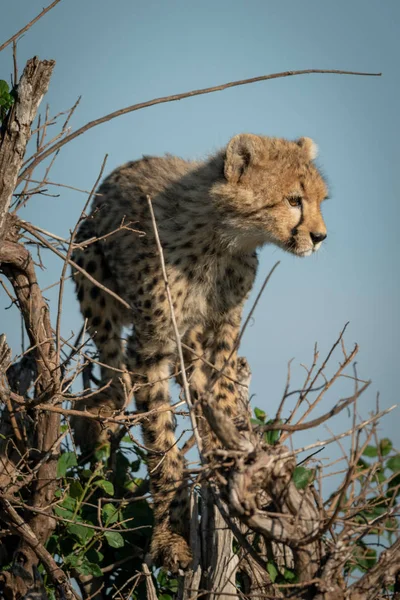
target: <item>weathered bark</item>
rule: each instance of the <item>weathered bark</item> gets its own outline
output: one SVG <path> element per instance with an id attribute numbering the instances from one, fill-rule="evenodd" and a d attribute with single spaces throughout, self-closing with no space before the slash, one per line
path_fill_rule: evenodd
<path id="1" fill-rule="evenodd" d="M 210 426 L 221 441 L 223 448 L 219 453 L 220 460 L 218 465 L 218 450 L 215 463 L 210 467 L 221 471 L 221 477 L 218 481 L 227 480 L 227 485 L 217 484 L 222 497 L 227 504 L 230 516 L 235 516 L 252 530 L 261 534 L 270 550 L 278 544 L 282 544 L 290 549 L 297 574 L 299 582 L 312 580 L 319 570 L 323 553 L 318 536 L 320 517 L 311 492 L 307 490 L 298 490 L 291 479 L 296 464 L 294 456 L 286 447 L 277 444 L 273 446 L 264 443 L 258 434 L 252 431 L 249 421 L 249 412 L 246 408 L 246 402 L 242 403 L 244 410 L 237 423 L 230 422 L 216 405 L 211 396 L 203 401 L 203 410 Z M 267 580 L 259 569 L 253 572 L 258 584 L 266 590 Z M 224 470 L 220 459 L 229 458 L 229 466 Z M 245 571 L 249 577 L 251 572 L 247 567 Z M 269 591 L 273 591 L 273 585 Z"/>
<path id="2" fill-rule="evenodd" d="M 31 135 L 31 126 L 43 97 L 46 93 L 55 63 L 54 61 L 40 61 L 36 56 L 27 62 L 17 88 L 17 97 L 8 117 L 0 132 L 0 239 L 4 236 L 6 217 L 8 213 L 12 197 L 16 187 L 18 176 L 24 160 L 26 148 Z"/>
<path id="3" fill-rule="evenodd" d="M 3 241 L 0 250 L 0 261 L 1 269 L 12 284 L 24 319 L 37 369 L 37 377 L 35 385 L 35 396 L 50 404 L 56 401 L 59 390 L 59 374 L 54 347 L 48 307 L 44 300 L 37 282 L 33 261 L 28 251 L 21 245 L 13 242 Z M 30 430 L 27 435 L 25 447 L 20 447 L 23 441 L 18 440 L 3 447 L 3 464 L 7 465 L 8 475 L 10 475 L 10 466 L 15 460 L 15 452 L 8 454 L 8 448 L 18 448 L 19 454 L 25 456 L 26 465 L 30 468 L 41 462 L 30 484 L 30 503 L 33 507 L 45 510 L 45 514 L 26 515 L 26 523 L 40 545 L 45 543 L 53 530 L 55 524 L 48 507 L 52 501 L 57 485 L 56 478 L 57 456 L 58 451 L 57 442 L 60 432 L 60 415 L 56 413 L 33 411 L 31 415 L 28 410 L 27 414 L 31 420 Z M 18 555 L 23 557 L 24 569 L 34 581 L 34 573 L 39 561 L 39 553 L 32 543 L 32 536 L 22 536 L 18 549 Z M 18 576 L 13 584 L 14 588 L 23 587 L 26 583 Z M 16 415 L 13 411 L 19 405 L 11 405 L 7 412 L 10 419 Z M 23 470 L 25 465 L 20 466 Z"/>
<path id="4" fill-rule="evenodd" d="M 152 581 L 152 577 L 148 567 L 145 563 L 142 566 L 143 571 L 146 578 L 146 586 L 147 600 L 157 600 L 157 595 Z"/>
<path id="5" fill-rule="evenodd" d="M 237 555 L 233 551 L 233 533 L 224 519 L 217 507 L 211 490 L 205 485 L 202 492 L 203 509 L 201 517 L 201 535 L 203 551 L 202 564 L 202 574 L 201 589 L 210 591 L 208 598 L 226 600 L 238 596 L 236 577 L 239 560 Z M 239 428 L 247 426 L 250 415 L 249 400 L 249 390 L 251 374 L 247 361 L 241 357 L 238 361 L 237 380 L 241 384 L 237 386 L 239 395 L 239 415 L 237 422 Z"/>
<path id="6" fill-rule="evenodd" d="M 41 61 L 36 57 L 28 61 L 18 85 L 16 101 L 1 130 L 0 145 L 0 269 L 12 284 L 30 341 L 36 372 L 35 397 L 50 403 L 55 402 L 59 391 L 59 370 L 56 361 L 48 307 L 44 300 L 37 282 L 33 261 L 28 251 L 21 245 L 15 242 L 15 220 L 6 219 L 31 132 L 31 126 L 40 103 L 47 90 L 55 61 Z M 2 361 L 1 389 L 7 408 L 3 416 L 5 425 L 10 430 L 10 437 L 1 449 L 3 473 L 1 480 L 3 490 L 16 476 L 11 467 L 24 456 L 19 467 L 23 472 L 37 466 L 34 477 L 28 478 L 29 490 L 29 505 L 44 510 L 43 514 L 28 513 L 20 524 L 18 512 L 5 510 L 5 518 L 12 532 L 21 534 L 18 548 L 11 546 L 10 550 L 14 550 L 14 564 L 23 564 L 23 568 L 10 572 L 3 581 L 10 598 L 15 594 L 23 596 L 36 582 L 36 568 L 42 558 L 48 558 L 43 547 L 55 525 L 48 507 L 53 499 L 56 486 L 56 473 L 60 417 L 57 413 L 32 411 L 26 411 L 22 421 L 21 414 L 16 411 L 18 404 L 12 402 L 5 379 L 6 361 Z M 68 585 L 64 574 L 59 569 L 55 571 L 53 561 L 51 577 L 59 584 L 65 585 L 64 592 L 68 597 Z M 23 389 L 25 382 L 20 382 Z M 26 418 L 30 421 L 28 428 Z"/>
<path id="7" fill-rule="evenodd" d="M 220 512 L 214 503 L 212 492 L 208 487 L 204 486 L 202 493 L 202 505 L 201 526 L 203 554 L 202 560 L 203 568 L 200 589 L 209 591 L 207 598 L 211 600 L 228 600 L 238 596 L 236 577 L 238 558 L 233 552 L 232 546 L 233 542 L 233 535 Z"/>
<path id="8" fill-rule="evenodd" d="M 400 538 L 393 545 L 382 553 L 376 565 L 364 574 L 362 578 L 351 586 L 345 595 L 345 600 L 363 600 L 366 598 L 373 600 L 379 596 L 382 589 L 395 584 L 400 575 Z"/>
<path id="9" fill-rule="evenodd" d="M 242 592 L 247 596 L 251 598 L 251 596 L 268 598 L 272 594 L 273 598 L 283 598 L 283 594 L 279 589 L 275 589 L 271 582 L 268 572 L 258 564 L 244 548 L 240 548 L 240 571 L 243 584 L 242 585 Z"/>

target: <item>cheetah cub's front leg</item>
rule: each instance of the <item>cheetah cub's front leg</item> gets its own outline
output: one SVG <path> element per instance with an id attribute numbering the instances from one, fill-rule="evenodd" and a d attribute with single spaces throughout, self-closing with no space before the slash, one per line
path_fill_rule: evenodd
<path id="1" fill-rule="evenodd" d="M 234 419 L 238 413 L 238 396 L 236 379 L 237 369 L 237 350 L 236 345 L 240 327 L 242 308 L 242 302 L 239 305 L 228 311 L 215 322 L 205 327 L 197 327 L 188 333 L 185 343 L 193 352 L 187 351 L 187 360 L 191 362 L 192 366 L 190 377 L 190 385 L 193 398 L 195 402 L 199 428 L 201 435 L 203 450 L 205 454 L 221 446 L 220 442 L 212 432 L 205 418 L 202 413 L 200 401 L 206 401 L 209 393 L 219 409 L 224 413 L 227 419 Z"/>
<path id="2" fill-rule="evenodd" d="M 127 351 L 129 368 L 134 374 L 134 383 L 139 384 L 135 396 L 138 411 L 145 413 L 142 422 L 142 431 L 148 454 L 147 462 L 150 479 L 150 487 L 154 503 L 153 508 L 155 522 L 151 545 L 151 554 L 156 564 L 164 566 L 173 572 L 187 568 L 191 562 L 192 556 L 188 543 L 190 518 L 187 494 L 187 486 L 184 475 L 184 459 L 180 452 L 174 435 L 175 419 L 171 409 L 168 387 L 174 347 L 170 339 L 155 342 L 151 337 L 135 334 L 129 339 Z"/>

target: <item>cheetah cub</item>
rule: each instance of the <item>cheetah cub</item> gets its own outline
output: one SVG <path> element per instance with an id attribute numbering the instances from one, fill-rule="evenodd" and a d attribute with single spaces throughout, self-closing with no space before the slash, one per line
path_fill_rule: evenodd
<path id="1" fill-rule="evenodd" d="M 147 198 L 151 197 L 164 255 L 174 310 L 181 340 L 191 351 L 185 355 L 193 400 L 199 399 L 212 381 L 214 399 L 230 419 L 237 414 L 235 378 L 237 354 L 235 347 L 240 325 L 243 305 L 252 287 L 257 269 L 256 249 L 266 244 L 273 244 L 297 256 L 307 256 L 318 250 L 327 234 L 319 206 L 327 195 L 327 187 L 315 164 L 316 146 L 311 139 L 304 137 L 294 141 L 247 134 L 234 136 L 225 148 L 204 162 L 191 162 L 169 155 L 162 158 L 148 157 L 121 166 L 104 180 L 93 203 L 91 213 L 81 224 L 77 242 L 101 238 L 74 252 L 73 260 L 97 281 L 129 303 L 129 309 L 76 270 L 73 274 L 82 311 L 100 355 L 102 383 L 109 386 L 81 404 L 80 409 L 104 415 L 123 409 L 126 402 L 123 371 L 130 373 L 138 411 L 149 413 L 142 422 L 144 442 L 148 450 L 148 463 L 155 518 L 151 549 L 154 560 L 173 571 L 187 567 L 191 560 L 187 528 L 189 520 L 183 461 L 174 435 L 175 421 L 171 412 L 168 381 L 177 359 L 175 339 Z M 90 446 L 108 436 L 96 421 L 77 417 L 73 423 L 80 447 Z M 199 426 L 205 452 L 217 444 L 197 410 Z M 125 348 L 121 344 L 121 328 L 128 325 L 134 326 Z M 211 365 L 225 371 L 217 378 Z"/>

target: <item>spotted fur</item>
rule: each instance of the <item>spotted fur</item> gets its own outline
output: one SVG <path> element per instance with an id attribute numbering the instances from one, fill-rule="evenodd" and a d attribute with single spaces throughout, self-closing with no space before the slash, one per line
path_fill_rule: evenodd
<path id="1" fill-rule="evenodd" d="M 135 396 L 137 410 L 152 413 L 143 420 L 143 437 L 149 451 L 148 466 L 154 503 L 155 525 L 152 542 L 153 557 L 172 570 L 189 565 L 191 557 L 187 541 L 188 508 L 183 461 L 174 436 L 175 423 L 170 408 L 168 380 L 177 358 L 169 306 L 146 195 L 151 197 L 163 250 L 176 320 L 182 340 L 193 352 L 186 351 L 186 361 L 190 368 L 190 386 L 195 401 L 213 381 L 213 396 L 228 417 L 233 418 L 237 411 L 237 391 L 234 383 L 237 357 L 236 346 L 243 305 L 252 287 L 257 269 L 256 248 L 271 243 L 300 256 L 308 255 L 319 247 L 326 233 L 319 205 L 327 193 L 326 185 L 314 162 L 316 147 L 308 137 L 294 141 L 243 134 L 233 138 L 225 148 L 205 162 L 190 162 L 172 156 L 143 158 L 123 165 L 108 176 L 99 188 L 90 213 L 79 229 L 78 242 L 89 241 L 87 246 L 74 252 L 73 260 L 103 285 L 115 292 L 129 304 L 130 310 L 75 270 L 74 275 L 81 309 L 100 354 L 103 384 L 112 384 L 81 406 L 94 413 L 111 414 L 126 404 L 129 381 L 122 371 L 127 368 L 137 389 Z M 98 422 L 75 418 L 74 426 L 78 443 L 92 445 L 104 436 Z M 206 451 L 215 443 L 199 413 L 199 425 Z M 121 340 L 121 328 L 134 325 L 124 350 Z M 223 376 L 216 377 L 209 363 L 219 370 L 223 368 Z M 90 239 L 103 238 L 93 244 Z"/>

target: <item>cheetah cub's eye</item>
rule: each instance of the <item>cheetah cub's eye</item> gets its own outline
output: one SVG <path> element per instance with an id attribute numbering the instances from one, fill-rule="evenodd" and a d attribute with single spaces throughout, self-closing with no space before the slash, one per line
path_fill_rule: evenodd
<path id="1" fill-rule="evenodd" d="M 302 198 L 299 196 L 291 196 L 293 197 L 288 197 L 287 199 L 291 207 L 301 207 L 302 205 Z"/>

